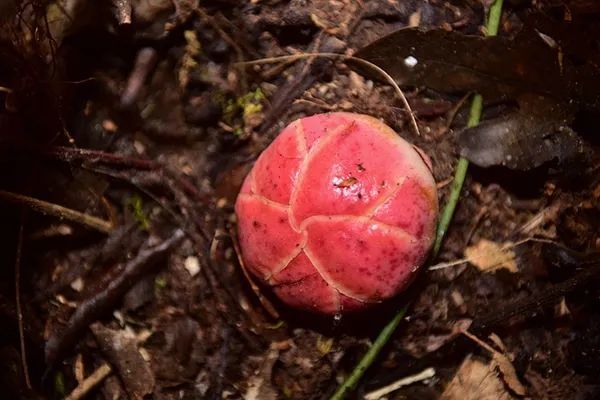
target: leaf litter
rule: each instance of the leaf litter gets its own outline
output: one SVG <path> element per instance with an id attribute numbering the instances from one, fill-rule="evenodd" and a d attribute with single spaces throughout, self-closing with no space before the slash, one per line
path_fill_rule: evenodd
<path id="1" fill-rule="evenodd" d="M 216 227 L 227 233 L 234 228 L 230 204 L 213 190 L 230 164 L 248 163 L 273 136 L 244 117 L 244 110 L 237 109 L 231 125 L 246 128 L 252 135 L 240 135 L 221 124 L 224 105 L 260 88 L 266 98 L 249 111 L 263 118 L 275 103 L 282 104 L 273 115 L 273 126 L 313 113 L 336 109 L 367 113 L 383 119 L 431 156 L 433 173 L 440 182 L 449 176 L 459 154 L 451 127 L 465 122 L 460 110 L 453 119 L 443 115 L 457 99 L 415 82 L 416 91 L 405 88 L 421 129 L 421 137 L 408 128 L 407 115 L 397 107 L 388 87 L 367 79 L 364 86 L 352 86 L 345 56 L 337 56 L 335 65 L 307 57 L 297 68 L 251 66 L 245 88 L 237 67 L 240 60 L 219 31 L 227 32 L 248 59 L 324 51 L 324 43 L 333 43 L 341 54 L 355 54 L 353 44 L 381 36 L 406 23 L 475 33 L 482 21 L 481 2 L 441 2 L 372 0 L 364 3 L 340 1 L 249 2 L 241 6 L 229 0 L 201 3 L 205 17 L 180 11 L 188 1 L 132 2 L 131 25 L 107 10 L 110 21 L 96 13 L 91 35 L 83 14 L 74 14 L 76 26 L 57 35 L 57 44 L 80 62 L 91 59 L 94 65 L 81 69 L 61 57 L 58 61 L 75 69 L 75 75 L 58 74 L 50 82 L 70 89 L 59 92 L 67 127 L 73 131 L 78 160 L 50 156 L 44 146 L 43 172 L 60 163 L 60 168 L 74 171 L 100 165 L 108 172 L 105 189 L 90 196 L 63 184 L 70 176 L 48 174 L 52 179 L 34 179 L 47 184 L 58 200 L 66 192 L 90 213 L 115 216 L 115 224 L 131 224 L 133 229 L 116 240 L 114 256 L 94 261 L 100 242 L 92 236 L 83 237 L 76 224 L 66 238 L 27 238 L 24 244 L 24 318 L 31 364 L 42 357 L 44 323 L 51 338 L 62 331 L 56 328 L 72 313 L 71 307 L 84 308 L 93 288 L 116 278 L 146 236 L 167 237 L 173 226 L 186 225 L 188 233 L 212 237 Z M 242 398 L 260 361 L 268 359 L 273 343 L 295 343 L 279 349 L 278 359 L 259 374 L 264 380 L 253 394 L 295 399 L 320 398 L 334 389 L 337 378 L 347 373 L 396 304 L 386 305 L 360 320 L 320 321 L 281 309 L 281 321 L 268 330 L 269 318 L 244 281 L 227 235 L 215 235 L 209 259 L 204 251 L 208 244 L 195 239 L 174 247 L 171 256 L 141 280 L 150 282 L 151 299 L 132 309 L 115 302 L 94 317 L 116 332 L 125 322 L 152 329 L 153 335 L 139 352 L 150 367 L 155 381 L 152 398 Z M 463 350 L 451 351 L 457 338 L 454 320 L 481 337 L 510 321 L 511 330 L 501 330 L 509 352 L 516 355 L 535 399 L 550 385 L 579 396 L 594 373 L 594 352 L 581 353 L 594 348 L 595 292 L 590 264 L 573 266 L 576 281 L 555 287 L 550 300 L 544 295 L 556 278 L 544 259 L 519 264 L 519 274 L 482 273 L 474 268 L 454 269 L 423 274 L 427 279 L 414 284 L 423 294 L 408 294 L 414 304 L 384 355 L 357 390 L 398 382 L 432 365 L 437 370 L 435 379 L 402 387 L 391 396 L 406 398 L 437 398 L 465 357 Z M 475 195 L 464 195 L 442 251 L 445 260 L 464 252 L 465 238 L 492 238 L 500 248 L 515 238 L 515 228 L 531 218 L 531 212 L 505 200 L 519 195 L 509 186 L 498 187 L 492 175 L 479 171 L 468 176 L 465 188 L 493 199 L 485 201 Z M 562 90 L 574 94 L 573 108 L 551 110 L 551 128 L 572 127 L 573 116 L 582 106 L 594 110 L 594 82 L 586 82 L 594 52 L 577 51 L 552 29 L 539 25 L 530 39 L 553 58 L 546 71 L 579 77 L 580 91 L 556 81 L 552 75 L 537 78 L 529 71 L 533 84 L 516 80 L 525 93 L 568 103 L 572 99 L 555 96 Z M 564 209 L 546 225 L 584 254 L 595 246 L 593 188 L 573 193 L 544 179 L 541 184 L 519 179 L 513 184 L 527 186 L 541 208 L 560 198 Z M 100 365 L 103 378 L 91 396 L 100 399 L 126 395 L 117 364 L 95 346 L 90 330 L 81 329 L 81 336 L 68 342 L 84 360 L 90 372 Z M 23 107 L 33 97 L 20 89 L 21 77 L 1 82 L 20 101 L 0 116 L 14 122 L 15 111 L 25 110 L 26 119 L 7 126 L 23 137 L 46 130 L 55 138 L 55 127 L 37 114 L 47 107 Z M 498 124 L 506 112 L 517 126 L 528 126 L 518 114 L 529 105 L 508 77 L 489 77 L 498 99 L 514 106 L 495 113 L 486 103 L 487 120 Z M 57 365 L 47 397 L 68 393 L 87 374 L 72 375 L 73 357 L 67 356 Z M 6 329 L 0 351 L 10 368 L 0 366 L 2 378 L 18 387 L 18 344 L 14 347 L 12 329 Z M 142 189 L 152 189 L 139 208 L 150 220 L 149 232 L 140 229 L 124 201 Z M 185 85 L 178 80 L 178 66 L 186 64 L 186 31 L 193 31 L 201 47 L 193 54 Z M 530 297 L 543 305 L 526 304 L 526 315 L 544 323 L 514 325 L 511 317 L 525 314 L 519 304 L 507 304 L 508 299 Z M 512 33 L 524 6 L 509 2 L 502 34 Z M 565 317 L 555 322 L 551 308 L 557 299 L 562 299 L 578 324 Z M 483 372 L 496 378 L 499 390 L 495 399 L 512 392 L 499 374 L 482 361 Z M 2 320 L 15 321 L 9 291 L 1 290 Z M 194 190 L 174 185 L 173 169 L 184 172 Z M 6 237 L 12 237 L 12 206 L 2 210 Z M 553 159 L 536 161 L 537 165 L 570 162 L 561 150 Z M 9 153 L 2 182 L 13 182 L 13 163 Z M 405 67 L 421 68 L 425 58 L 404 56 Z M 457 75 L 484 84 L 485 78 L 473 79 L 469 68 L 457 69 Z M 155 197 L 181 218 L 165 218 L 166 207 L 155 207 Z M 481 333 L 480 310 L 498 318 L 482 320 L 489 331 Z M 31 217 L 34 232 L 45 227 L 47 220 Z M 577 2 L 569 1 L 574 25 L 578 25 Z M 68 285 L 80 276 L 83 285 L 81 293 Z M 553 117 L 557 110 L 567 111 L 565 121 Z M 142 298 L 139 290 L 129 289 L 126 296 Z M 1 56 L 8 68 L 18 59 Z M 326 10 L 334 4 L 340 5 L 339 15 Z M 142 8 L 155 5 L 155 10 L 144 17 Z M 491 211 L 478 218 L 482 203 Z M 308 92 L 311 102 L 296 102 Z M 14 192 L 25 193 L 31 188 L 24 185 Z M 118 321 L 105 320 L 112 310 Z M 191 253 L 199 262 L 184 262 Z M 14 69 L 29 78 L 25 67 Z M 103 121 L 113 121 L 117 131 L 109 127 Z M 40 375 L 32 368 L 32 378 L 37 381 Z M 139 62 L 148 49 L 148 62 Z M 301 18 L 290 22 L 294 10 Z M 53 144 L 74 145 L 60 139 Z M 500 153 L 505 156 L 516 150 L 511 148 Z M 329 352 L 329 337 L 336 343 Z M 449 188 L 440 187 L 443 197 Z"/>
<path id="2" fill-rule="evenodd" d="M 598 35 L 598 27 L 593 24 L 581 24 L 573 27 L 537 13 L 532 13 L 524 19 L 524 25 L 514 37 L 484 37 L 437 29 L 408 28 L 397 30 L 360 50 L 356 56 L 369 60 L 387 71 L 399 84 L 432 89 L 439 92 L 453 95 L 476 92 L 482 95 L 487 104 L 511 103 L 517 106 L 501 116 L 486 120 L 474 127 L 462 130 L 457 138 L 461 155 L 480 167 L 502 166 L 517 170 L 530 170 L 552 161 L 559 167 L 583 168 L 588 157 L 586 145 L 572 127 L 575 116 L 581 110 L 593 113 L 600 113 L 600 58 L 592 40 L 587 40 L 590 35 Z M 370 72 L 355 66 L 365 74 Z"/>
<path id="3" fill-rule="evenodd" d="M 469 262 L 483 272 L 491 272 L 500 269 L 505 269 L 513 273 L 517 272 L 518 270 L 515 259 L 515 253 L 509 242 L 509 246 L 484 239 L 482 239 L 474 245 L 466 248 L 465 251 L 465 255 Z"/>
<path id="4" fill-rule="evenodd" d="M 486 37 L 463 34 L 459 32 L 440 29 L 407 28 L 398 30 L 361 49 L 355 56 L 371 61 L 385 70 L 401 85 L 422 86 L 444 93 L 459 93 L 476 92 L 481 94 L 488 103 L 509 99 L 528 92 L 549 96 L 561 101 L 573 100 L 582 107 L 600 110 L 600 72 L 599 55 L 593 51 L 593 43 L 585 39 L 589 32 L 581 30 L 556 28 L 562 26 L 538 15 L 533 15 L 524 21 L 524 26 L 514 39 L 502 36 Z M 590 25 L 589 30 L 597 31 L 597 27 Z M 558 46 L 564 42 L 570 47 Z M 551 34 L 562 35 L 552 38 Z"/>
<path id="5" fill-rule="evenodd" d="M 556 165 L 561 166 L 585 161 L 588 151 L 580 137 L 569 126 L 573 119 L 568 104 L 555 102 L 546 97 L 534 95 L 522 95 L 517 100 L 519 108 L 509 112 L 500 117 L 489 119 L 474 127 L 462 130 L 457 138 L 461 155 L 480 167 L 503 166 L 518 170 L 529 170 L 554 160 Z"/>

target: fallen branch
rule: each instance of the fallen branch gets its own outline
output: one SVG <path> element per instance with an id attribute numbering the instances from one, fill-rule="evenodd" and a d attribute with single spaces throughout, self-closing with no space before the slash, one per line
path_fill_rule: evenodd
<path id="1" fill-rule="evenodd" d="M 53 332 L 46 343 L 45 350 L 45 357 L 49 368 L 53 367 L 74 345 L 77 340 L 90 324 L 112 309 L 121 299 L 129 289 L 176 245 L 184 238 L 184 232 L 178 228 L 168 239 L 158 245 L 141 250 L 135 258 L 127 263 L 122 273 L 109 283 L 106 288 L 81 303 L 69 320 L 62 332 Z"/>
<path id="2" fill-rule="evenodd" d="M 135 334 L 125 329 L 114 330 L 106 327 L 99 322 L 94 322 L 90 327 L 93 334 L 100 349 L 110 363 L 119 377 L 130 399 L 142 399 L 151 394 L 155 385 L 155 378 L 149 363 L 143 357 L 139 350 L 139 341 Z"/>
<path id="3" fill-rule="evenodd" d="M 99 367 L 90 375 L 81 382 L 78 385 L 64 400 L 79 400 L 85 396 L 94 388 L 100 383 L 107 377 L 111 374 L 112 370 L 111 366 L 105 362 Z"/>
<path id="4" fill-rule="evenodd" d="M 207 196 L 199 192 L 195 185 L 187 179 L 168 169 L 162 164 L 153 160 L 124 156 L 99 150 L 57 146 L 47 150 L 42 150 L 42 154 L 48 157 L 62 161 L 69 162 L 79 161 L 83 163 L 100 164 L 105 164 L 114 167 L 131 168 L 143 171 L 157 171 L 164 177 L 181 187 L 184 192 L 193 197 L 200 202 L 207 203 L 209 200 Z M 167 183 L 171 186 L 171 182 Z"/>

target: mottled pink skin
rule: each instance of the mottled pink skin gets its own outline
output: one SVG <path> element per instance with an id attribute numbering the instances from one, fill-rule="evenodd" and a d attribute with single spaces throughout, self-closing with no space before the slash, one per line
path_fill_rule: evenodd
<path id="1" fill-rule="evenodd" d="M 383 123 L 369 116 L 347 113 L 330 113 L 316 115 L 298 120 L 287 126 L 261 155 L 246 179 L 236 203 L 239 236 L 243 259 L 249 271 L 269 284 L 283 301 L 294 307 L 329 314 L 358 310 L 391 297 L 406 288 L 425 259 L 433 240 L 438 208 L 436 186 L 428 167 L 414 148 Z"/>

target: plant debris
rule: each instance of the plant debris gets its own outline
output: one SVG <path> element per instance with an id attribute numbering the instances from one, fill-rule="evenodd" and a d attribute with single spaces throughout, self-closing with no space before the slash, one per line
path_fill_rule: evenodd
<path id="1" fill-rule="evenodd" d="M 45 351 L 46 361 L 49 366 L 55 366 L 72 346 L 89 324 L 108 312 L 137 281 L 147 271 L 163 258 L 168 251 L 185 237 L 183 231 L 177 229 L 170 238 L 158 245 L 141 250 L 139 254 L 125 266 L 122 273 L 116 278 L 110 282 L 108 286 L 90 298 L 81 303 L 77 308 L 62 331 L 52 332 L 46 343 Z"/>
<path id="2" fill-rule="evenodd" d="M 517 272 L 518 270 L 515 259 L 515 254 L 509 243 L 500 244 L 484 239 L 482 239 L 474 245 L 466 248 L 465 251 L 465 256 L 469 261 L 473 265 L 483 272 L 491 272 L 500 269 L 505 269 L 513 273 Z"/>
<path id="3" fill-rule="evenodd" d="M 599 125 L 599 5 L 590 0 L 504 1 L 497 38 L 482 38 L 492 1 L 291 0 L 283 1 L 112 0 L 101 2 L 74 0 L 0 1 L 0 193 L 5 193 L 0 217 L 0 273 L 0 392 L 5 399 L 59 398 L 101 400 L 144 396 L 161 400 L 267 398 L 299 400 L 331 396 L 367 349 L 381 349 L 380 355 L 354 388 L 357 398 L 383 388 L 388 398 L 423 399 L 479 397 L 516 398 L 520 383 L 531 399 L 591 399 L 600 398 L 598 336 L 600 183 L 597 129 Z M 423 269 L 407 291 L 365 313 L 349 313 L 342 318 L 321 317 L 289 309 L 266 287 L 245 278 L 236 249 L 237 224 L 233 206 L 244 177 L 281 128 L 300 118 L 333 111 L 367 114 L 384 122 L 421 152 L 437 183 L 439 204 L 447 203 L 455 167 L 461 153 L 473 160 L 434 268 Z M 341 191 L 352 191 L 373 168 L 359 159 L 347 174 L 338 174 Z M 476 90 L 483 94 L 482 127 L 462 131 L 468 120 L 466 106 Z M 406 311 L 385 347 L 373 346 L 378 332 L 400 308 Z M 494 351 L 482 350 L 460 332 L 468 329 Z M 382 70 L 371 67 L 357 69 L 356 55 L 375 62 Z M 87 215 L 100 219 L 92 230 L 80 223 Z M 476 267 L 479 258 L 487 261 L 485 272 Z M 400 88 L 413 113 L 398 98 Z M 344 244 L 331 237 L 332 251 Z"/>
<path id="4" fill-rule="evenodd" d="M 490 338 L 503 352 L 500 352 L 467 331 L 462 332 L 472 340 L 492 354 L 492 361 L 489 366 L 492 370 L 497 368 L 501 374 L 503 380 L 511 391 L 520 396 L 526 396 L 526 389 L 520 381 L 513 366 L 512 362 L 506 354 L 503 354 L 506 350 L 503 343 L 497 335 L 491 333 Z"/>
<path id="5" fill-rule="evenodd" d="M 446 400 L 473 399 L 498 400 L 510 400 L 518 398 L 510 394 L 505 387 L 504 384 L 496 372 L 494 367 L 491 362 L 487 363 L 470 355 L 464 360 L 453 379 L 446 388 L 439 399 Z"/>
<path id="6" fill-rule="evenodd" d="M 461 155 L 480 167 L 501 166 L 519 170 L 529 170 L 551 161 L 560 166 L 575 164 L 579 161 L 584 161 L 587 150 L 580 138 L 569 126 L 572 120 L 569 110 L 570 105 L 562 103 L 555 103 L 546 98 L 537 96 L 521 96 L 518 101 L 519 109 L 508 113 L 500 117 L 484 121 L 477 126 L 463 130 L 458 137 Z"/>
<path id="7" fill-rule="evenodd" d="M 91 329 L 102 351 L 116 368 L 128 394 L 132 399 L 139 400 L 143 399 L 147 395 L 153 393 L 155 383 L 155 379 L 148 363 L 142 356 L 138 350 L 138 341 L 132 331 L 124 330 L 114 330 L 106 327 L 99 323 L 95 323 L 91 325 Z"/>
<path id="8" fill-rule="evenodd" d="M 456 31 L 439 30 L 424 30 L 420 28 L 402 29 L 388 35 L 360 50 L 356 55 L 377 64 L 403 85 L 423 86 L 445 93 L 479 92 L 488 102 L 514 98 L 523 93 L 533 93 L 550 96 L 557 100 L 571 99 L 585 108 L 600 110 L 600 70 L 597 53 L 592 50 L 585 36 L 594 34 L 595 26 L 582 24 L 577 27 L 585 26 L 585 30 L 569 29 L 566 23 L 560 23 L 535 15 L 525 20 L 524 27 L 515 38 L 466 35 Z"/>

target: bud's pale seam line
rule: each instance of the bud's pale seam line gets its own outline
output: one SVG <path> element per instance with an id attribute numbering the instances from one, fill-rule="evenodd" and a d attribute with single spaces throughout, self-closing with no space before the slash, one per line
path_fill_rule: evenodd
<path id="1" fill-rule="evenodd" d="M 300 224 L 299 224 L 292 210 L 297 201 L 299 190 L 302 186 L 304 176 L 313 158 L 318 154 L 321 149 L 338 135 L 351 127 L 350 123 L 341 126 L 327 133 L 327 135 L 321 138 L 318 143 L 314 144 L 310 150 L 309 149 L 304 159 L 301 163 L 298 170 L 296 181 L 292 189 L 289 202 L 290 208 L 289 215 L 290 223 L 294 229 L 300 229 L 301 220 Z"/>

